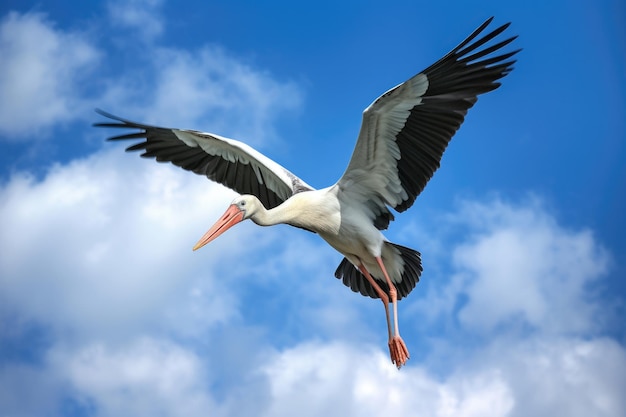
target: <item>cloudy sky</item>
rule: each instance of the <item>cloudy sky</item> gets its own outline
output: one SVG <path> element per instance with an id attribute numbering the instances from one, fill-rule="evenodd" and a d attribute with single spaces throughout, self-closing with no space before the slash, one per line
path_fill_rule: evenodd
<path id="1" fill-rule="evenodd" d="M 592 7 L 586 1 L 520 2 L 398 2 L 298 2 L 115 0 L 98 2 L 6 0 L 0 10 L 0 416 L 410 416 L 626 416 L 626 296 L 626 59 L 626 11 L 621 0 L 598 2 Z M 497 25 L 509 21 L 521 51 L 515 68 L 499 90 L 481 98 L 444 155 L 442 166 L 412 209 L 397 218 L 385 235 L 392 241 L 421 250 L 425 269 L 418 287 L 399 305 L 400 325 L 412 359 L 399 372 L 388 359 L 382 303 L 353 293 L 332 276 L 342 257 L 314 235 L 284 226 L 262 228 L 244 223 L 196 253 L 190 249 L 236 194 L 202 178 L 168 165 L 142 159 L 103 139 L 112 132 L 90 126 L 101 119 L 94 108 L 153 124 L 209 131 L 247 141 L 318 188 L 332 184 L 343 173 L 356 138 L 362 110 L 378 95 L 431 64 L 493 14 Z"/>

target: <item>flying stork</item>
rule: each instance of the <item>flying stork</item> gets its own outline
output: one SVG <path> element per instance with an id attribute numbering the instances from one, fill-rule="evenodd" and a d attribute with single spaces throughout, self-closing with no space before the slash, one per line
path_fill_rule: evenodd
<path id="1" fill-rule="evenodd" d="M 481 25 L 462 42 L 434 64 L 383 94 L 364 110 L 361 127 L 353 154 L 346 170 L 336 183 L 326 188 L 315 189 L 283 167 L 242 142 L 217 135 L 193 130 L 159 127 L 133 122 L 96 109 L 102 115 L 115 121 L 93 124 L 100 127 L 131 128 L 139 131 L 109 138 L 109 140 L 142 140 L 125 149 L 129 151 L 143 151 L 141 156 L 171 163 L 217 182 L 239 193 L 223 215 L 198 242 L 193 249 L 199 249 L 241 221 L 248 219 L 262 226 L 284 223 L 314 232 L 344 256 L 335 273 L 351 290 L 373 298 L 381 298 L 385 308 L 391 361 L 399 368 L 409 359 L 409 352 L 399 332 L 397 302 L 408 295 L 417 283 L 422 272 L 421 256 L 418 251 L 388 241 L 381 232 L 394 218 L 391 209 L 402 212 L 410 208 L 436 170 L 448 143 L 462 123 L 468 110 L 476 103 L 478 95 L 494 90 L 501 85 L 498 81 L 512 71 L 515 60 L 511 59 L 519 50 L 500 52 L 517 37 L 502 38 L 509 24 L 505 24 L 488 33 L 482 34 L 492 21 L 493 16 Z M 389 302 L 393 310 L 393 327 L 390 317 Z"/>

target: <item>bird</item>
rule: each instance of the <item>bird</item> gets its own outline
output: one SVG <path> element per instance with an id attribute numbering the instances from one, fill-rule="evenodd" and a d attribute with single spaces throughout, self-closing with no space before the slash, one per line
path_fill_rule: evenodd
<path id="1" fill-rule="evenodd" d="M 131 133 L 110 137 L 110 141 L 141 140 L 127 147 L 126 152 L 142 151 L 140 156 L 170 163 L 230 188 L 239 194 L 224 213 L 193 247 L 194 251 L 209 243 L 237 224 L 248 219 L 261 226 L 288 224 L 317 234 L 344 257 L 334 275 L 353 291 L 383 302 L 386 317 L 389 355 L 392 363 L 399 369 L 409 360 L 409 351 L 399 331 L 397 303 L 409 294 L 417 284 L 423 271 L 421 255 L 418 251 L 389 241 L 382 233 L 394 219 L 393 211 L 400 213 L 411 207 L 437 169 L 448 144 L 463 122 L 468 111 L 477 101 L 478 96 L 501 86 L 500 80 L 511 72 L 516 61 L 513 57 L 522 49 L 503 50 L 518 37 L 503 35 L 511 22 L 487 31 L 494 18 L 490 17 L 457 46 L 429 67 L 382 94 L 365 109 L 353 153 L 346 169 L 336 183 L 326 188 L 316 189 L 285 168 L 243 142 L 214 134 L 193 130 L 161 127 L 134 122 L 96 109 L 108 121 L 95 123 L 96 127 L 133 129 Z"/>

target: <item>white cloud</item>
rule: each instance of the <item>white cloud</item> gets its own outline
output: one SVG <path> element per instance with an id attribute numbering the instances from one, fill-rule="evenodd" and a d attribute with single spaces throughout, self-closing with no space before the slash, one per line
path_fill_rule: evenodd
<path id="1" fill-rule="evenodd" d="M 551 333 L 592 333 L 598 329 L 597 319 L 602 319 L 592 285 L 607 272 L 610 261 L 607 251 L 597 243 L 589 230 L 570 230 L 559 225 L 537 199 L 531 199 L 526 205 L 516 206 L 497 200 L 487 203 L 465 202 L 458 213 L 447 218 L 459 227 L 467 228 L 469 237 L 466 242 L 456 247 L 453 253 L 454 264 L 457 271 L 446 286 L 438 288 L 416 307 L 419 311 L 433 318 L 452 314 L 458 309 L 458 317 L 464 326 L 473 330 L 488 333 L 498 330 L 513 329 L 517 326 L 529 326 L 535 330 Z"/>
<path id="2" fill-rule="evenodd" d="M 33 414 L 54 404 L 52 396 L 69 395 L 99 416 L 137 415 L 236 416 L 257 415 L 266 417 L 300 415 L 380 416 L 390 414 L 441 417 L 507 417 L 568 415 L 575 416 L 619 417 L 626 404 L 622 392 L 626 382 L 626 349 L 614 341 L 602 338 L 592 340 L 532 338 L 513 344 L 496 339 L 480 352 L 454 364 L 454 370 L 445 377 L 429 369 L 428 364 L 411 363 L 399 372 L 390 363 L 386 353 L 368 344 L 303 342 L 269 355 L 258 355 L 227 391 L 219 388 L 230 377 L 231 368 L 219 369 L 219 363 L 228 358 L 212 357 L 210 351 L 195 352 L 170 340 L 141 337 L 114 346 L 104 343 L 89 343 L 76 349 L 61 345 L 52 348 L 46 357 L 45 371 L 5 369 L 6 383 L 12 388 L 7 392 L 21 399 L 27 392 L 44 403 L 29 406 Z M 234 347 L 232 354 L 248 353 L 263 346 Z M 5 402 L 1 410 L 22 410 L 14 402 Z"/>
<path id="3" fill-rule="evenodd" d="M 153 47 L 141 66 L 130 67 L 121 77 L 109 81 L 106 91 L 98 105 L 115 113 L 122 111 L 128 117 L 167 126 L 205 130 L 242 140 L 255 147 L 276 139 L 274 123 L 283 112 L 298 108 L 301 104 L 302 92 L 293 82 L 279 82 L 266 73 L 253 68 L 215 46 L 205 46 L 193 51 Z"/>
<path id="4" fill-rule="evenodd" d="M 58 408 L 60 399 L 64 394 L 63 382 L 58 379 L 58 374 L 40 366 L 36 367 L 17 363 L 1 363 L 0 368 L 0 416 L 28 417 L 42 415 Z"/>
<path id="5" fill-rule="evenodd" d="M 163 19 L 158 10 L 162 4 L 162 0 L 120 0 L 118 1 L 110 1 L 107 5 L 107 9 L 112 23 L 121 27 L 136 31 L 144 41 L 151 41 L 163 32 Z"/>
<path id="6" fill-rule="evenodd" d="M 541 275 L 526 274 L 537 287 L 539 301 L 559 290 L 565 294 L 562 306 L 557 301 L 555 313 L 569 315 L 544 326 L 551 331 L 529 336 L 491 331 L 491 337 L 478 349 L 467 348 L 437 333 L 445 346 L 422 363 L 418 354 L 399 372 L 390 364 L 384 346 L 363 336 L 384 332 L 382 327 L 372 330 L 369 313 L 383 315 L 379 303 L 351 293 L 329 276 L 334 266 L 318 266 L 329 262 L 329 253 L 304 237 L 284 243 L 270 229 L 242 226 L 205 251 L 192 254 L 190 247 L 232 196 L 203 179 L 168 166 L 142 161 L 113 149 L 54 169 L 40 182 L 26 176 L 14 177 L 0 192 L 1 241 L 0 290 L 4 307 L 58 330 L 41 368 L 18 366 L 3 367 L 11 381 L 23 381 L 8 391 L 18 399 L 26 389 L 46 390 L 53 394 L 32 393 L 47 406 L 67 395 L 103 416 L 173 414 L 241 416 L 253 412 L 266 416 L 337 414 L 348 416 L 372 416 L 384 414 L 443 416 L 499 416 L 552 415 L 566 409 L 571 416 L 617 416 L 624 405 L 620 387 L 626 386 L 626 353 L 622 344 L 597 336 L 586 326 L 564 326 L 560 319 L 582 324 L 597 319 L 599 306 L 579 289 L 594 282 L 606 266 L 606 255 L 590 233 L 565 230 L 537 204 L 516 206 L 499 202 L 468 204 L 452 220 L 465 219 L 470 239 L 456 243 L 455 268 L 472 277 L 457 280 L 449 302 L 462 293 L 469 299 L 462 309 L 449 308 L 449 314 L 458 316 L 470 336 L 510 319 L 512 309 L 486 306 L 481 310 L 493 316 L 480 321 L 471 307 L 481 298 L 475 287 L 496 295 L 499 283 L 492 283 L 489 263 L 476 261 L 500 249 L 494 262 L 503 276 L 516 275 L 519 263 L 500 264 L 500 259 L 516 260 L 512 253 L 534 253 L 537 247 L 550 254 L 541 270 L 570 272 L 555 277 L 548 288 L 537 283 Z M 255 307 L 241 304 L 245 285 L 269 286 L 274 300 L 289 308 L 283 312 L 297 327 L 273 328 L 266 322 L 249 328 L 242 312 Z M 529 321 L 528 302 L 511 297 L 512 306 Z M 279 348 L 271 332 L 299 335 Z M 511 239 L 494 246 L 498 236 L 518 236 L 522 231 L 527 240 Z M 296 245 L 311 257 L 297 262 L 294 252 Z M 240 327 L 240 334 L 225 336 L 219 328 Z M 360 301 L 367 302 L 367 315 L 358 315 Z M 19 409 L 13 400 L 0 411 Z M 262 248 L 277 246 L 270 259 Z M 348 316 L 336 323 L 333 317 L 347 312 Z M 445 354 L 445 371 L 436 366 Z M 238 242 L 256 242 L 252 248 Z M 571 273 L 569 263 L 579 266 Z M 229 259 L 239 260 L 231 268 Z"/>
<path id="7" fill-rule="evenodd" d="M 46 130 L 59 124 L 86 117 L 86 110 L 98 107 L 132 118 L 137 118 L 176 127 L 199 128 L 205 126 L 214 132 L 243 139 L 256 146 L 275 138 L 273 122 L 283 112 L 300 106 L 302 92 L 294 83 L 278 81 L 214 46 L 208 45 L 193 51 L 162 47 L 151 42 L 143 46 L 136 45 L 131 62 L 123 62 L 128 56 L 114 49 L 106 51 L 107 60 L 100 62 L 105 50 L 82 32 L 57 29 L 43 14 L 19 14 L 14 12 L 8 14 L 0 23 L 0 89 L 0 133 L 10 140 L 32 140 L 34 135 L 47 136 Z M 143 36 L 152 40 L 161 30 L 162 20 L 158 13 L 161 1 L 153 0 L 109 3 L 109 10 L 117 24 L 140 30 Z M 119 47 L 128 48 L 126 39 Z"/>
<path id="8" fill-rule="evenodd" d="M 394 369 L 383 352 L 362 346 L 348 346 L 336 343 L 326 344 L 305 343 L 279 353 L 262 369 L 269 378 L 271 401 L 263 416 L 312 415 L 374 416 L 385 415 L 446 416 L 462 417 L 467 416 L 551 416 L 557 414 L 572 416 L 619 416 L 626 405 L 626 401 L 621 393 L 626 384 L 626 349 L 608 338 L 585 341 L 576 339 L 542 340 L 534 338 L 511 344 L 498 340 L 486 346 L 483 352 L 463 359 L 462 363 L 456 363 L 450 376 L 442 378 L 431 373 L 422 365 L 411 364 L 399 372 Z"/>
<path id="9" fill-rule="evenodd" d="M 453 256 L 459 269 L 466 271 L 469 282 L 465 291 L 470 301 L 460 310 L 460 319 L 465 324 L 487 330 L 521 319 L 535 328 L 550 332 L 573 332 L 578 334 L 592 331 L 596 325 L 595 302 L 589 291 L 589 285 L 607 272 L 608 256 L 604 248 L 598 245 L 589 230 L 576 231 L 568 230 L 560 226 L 538 205 L 516 208 L 500 202 L 489 205 L 481 204 L 467 204 L 463 210 L 469 219 L 476 219 L 472 225 L 477 228 L 470 242 L 458 248 Z M 486 219 L 489 225 L 481 225 Z"/>
<path id="10" fill-rule="evenodd" d="M 56 30 L 44 15 L 35 13 L 21 14 L 11 12 L 0 21 L 0 89 L 0 133 L 14 140 L 23 139 L 35 134 L 45 135 L 43 130 L 53 124 L 73 119 L 78 108 L 85 104 L 76 92 L 75 86 L 84 80 L 99 58 L 99 52 L 85 40 L 81 33 Z"/>
<path id="11" fill-rule="evenodd" d="M 140 160 L 121 153 L 119 147 L 54 169 L 40 183 L 25 175 L 15 177 L 0 192 L 0 222 L 3 232 L 0 239 L 3 255 L 0 261 L 0 293 L 5 305 L 12 306 L 28 317 L 48 323 L 85 331 L 101 332 L 107 330 L 118 332 L 158 320 L 159 312 L 175 298 L 188 308 L 198 304 L 205 305 L 195 324 L 221 321 L 233 313 L 228 291 L 223 284 L 212 280 L 213 273 L 207 267 L 225 247 L 216 245 L 209 251 L 191 253 L 191 246 L 222 210 L 234 194 L 228 190 L 176 168 Z"/>
<path id="12" fill-rule="evenodd" d="M 515 346 L 497 342 L 485 350 L 480 356 L 480 361 L 492 364 L 498 361 L 508 385 L 515 396 L 515 406 L 510 415 L 514 417 L 564 415 L 575 417 L 593 416 L 620 416 L 626 408 L 626 400 L 622 393 L 626 385 L 626 349 L 614 340 L 600 337 L 584 340 L 576 337 L 548 339 L 538 337 L 519 343 Z"/>
<path id="13" fill-rule="evenodd" d="M 71 352 L 59 350 L 50 353 L 50 363 L 53 370 L 64 377 L 79 396 L 94 403 L 98 416 L 120 416 L 124 415 L 143 416 L 173 416 L 177 415 L 196 416 L 211 414 L 215 408 L 204 377 L 205 371 L 201 358 L 186 350 L 166 341 L 145 338 L 133 341 L 130 345 L 120 348 L 114 348 L 101 344 L 93 344 L 84 347 L 77 352 Z"/>
<path id="14" fill-rule="evenodd" d="M 161 320 L 188 335 L 235 314 L 235 305 L 224 282 L 210 280 L 215 270 L 207 270 L 206 263 L 217 258 L 233 239 L 227 236 L 211 249 L 192 254 L 189 248 L 235 194 L 194 175 L 166 165 L 140 160 L 109 145 L 111 150 L 55 167 L 40 181 L 25 173 L 15 174 L 0 190 L 0 222 L 3 231 L 0 242 L 4 255 L 0 262 L 0 296 L 28 317 L 50 323 L 99 332 L 108 328 L 112 333 Z M 201 120 L 215 127 L 238 126 L 229 132 L 249 133 L 259 144 L 273 137 L 272 125 L 278 111 L 297 106 L 299 94 L 295 84 L 277 82 L 269 76 L 235 60 L 216 48 L 204 48 L 196 53 L 155 47 L 143 48 L 148 65 L 104 81 L 107 86 L 98 105 L 130 117 L 139 114 L 167 124 L 182 122 L 194 126 Z M 76 104 L 72 70 L 62 71 L 62 77 L 44 72 L 42 60 L 62 46 L 66 54 L 81 55 L 80 51 L 96 51 L 75 33 L 58 31 L 41 15 L 11 13 L 3 22 L 3 37 L 14 42 L 27 42 L 4 61 L 6 68 L 17 68 L 19 60 L 35 60 L 39 69 L 28 83 L 40 88 L 44 100 Z M 29 120 L 27 128 L 20 124 L 13 127 L 22 134 L 72 115 L 65 112 Z M 160 2 L 132 2 L 138 8 L 157 9 Z M 17 106 L 14 120 L 33 113 Z M 52 72 L 59 68 L 53 59 L 44 66 Z M 33 50 L 32 45 L 40 36 L 46 40 Z M 154 279 L 169 270 L 166 280 Z M 123 108 L 140 109 L 127 115 Z M 55 106 L 40 105 L 43 112 Z M 245 236 L 248 229 L 241 227 L 240 236 Z M 29 92 L 16 89 L 16 94 L 23 95 Z M 67 59 L 66 65 L 71 69 L 72 59 Z M 103 139 L 110 132 L 100 130 Z M 69 58 L 61 53 L 54 59 Z M 125 307 L 111 309 L 112 303 Z M 207 305 L 215 306 L 212 311 L 205 310 Z M 186 326 L 174 325 L 179 320 Z"/>

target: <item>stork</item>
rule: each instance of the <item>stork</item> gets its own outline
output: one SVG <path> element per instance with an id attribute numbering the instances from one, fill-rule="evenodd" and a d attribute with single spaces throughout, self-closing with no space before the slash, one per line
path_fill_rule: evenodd
<path id="1" fill-rule="evenodd" d="M 502 38 L 509 23 L 483 34 L 494 18 L 486 21 L 457 46 L 431 66 L 381 95 L 363 112 L 361 128 L 348 167 L 336 183 L 326 188 L 315 189 L 283 167 L 244 143 L 215 134 L 183 129 L 158 127 L 127 120 L 100 110 L 95 111 L 114 121 L 93 124 L 100 127 L 129 128 L 138 130 L 109 138 L 109 140 L 142 140 L 128 147 L 126 151 L 143 151 L 141 156 L 171 163 L 217 182 L 239 193 L 225 212 L 192 249 L 199 249 L 241 221 L 249 219 L 259 225 L 288 224 L 314 232 L 344 256 L 334 274 L 351 290 L 383 301 L 386 317 L 391 361 L 399 368 L 409 359 L 409 352 L 399 332 L 397 302 L 408 295 L 416 285 L 422 273 L 421 254 L 417 251 L 388 241 L 382 233 L 394 218 L 392 211 L 402 212 L 410 208 L 438 167 L 445 149 L 479 95 L 499 88 L 499 80 L 512 71 L 515 60 L 511 59 L 519 50 L 500 52 L 517 37 Z M 394 314 L 391 319 L 389 303 Z"/>

